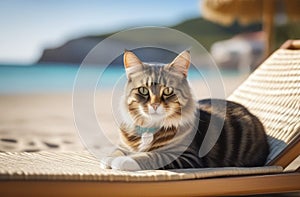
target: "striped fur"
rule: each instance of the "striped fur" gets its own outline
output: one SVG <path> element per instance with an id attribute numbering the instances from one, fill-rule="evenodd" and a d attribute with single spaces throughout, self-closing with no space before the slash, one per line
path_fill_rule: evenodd
<path id="1" fill-rule="evenodd" d="M 233 102 L 222 100 L 212 99 L 202 100 L 197 103 L 194 99 L 187 81 L 186 77 L 190 59 L 188 52 L 184 52 L 177 57 L 172 63 L 165 65 L 155 64 L 155 65 L 143 63 L 131 52 L 125 52 L 124 61 L 128 79 L 121 108 L 124 120 L 120 127 L 121 143 L 120 147 L 117 151 L 121 153 L 120 156 L 127 155 L 139 164 L 141 169 L 163 169 L 186 168 L 209 167 L 236 166 L 257 166 L 264 165 L 269 151 L 266 135 L 263 126 L 260 121 L 243 106 Z M 141 146 L 143 138 L 136 130 L 136 126 L 148 128 L 158 128 L 154 134 L 151 143 Z M 213 144 L 211 149 L 204 156 L 200 156 L 201 148 L 207 148 L 205 137 L 210 135 L 218 137 L 215 144 Z M 224 125 L 218 130 L 217 125 Z M 219 136 L 217 131 L 221 131 Z"/>
<path id="2" fill-rule="evenodd" d="M 214 99 L 208 99 L 199 101 L 200 122 L 199 123 L 197 136 L 195 138 L 196 142 L 194 142 L 195 146 L 200 145 L 206 132 L 213 132 L 212 130 L 208 130 L 207 125 L 214 119 L 218 119 L 219 114 L 225 113 L 225 119 L 221 134 L 213 148 L 212 148 L 208 154 L 201 158 L 201 166 L 208 167 L 238 166 L 260 166 L 265 164 L 269 152 L 269 148 L 266 135 L 262 123 L 242 105 L 229 101 Z M 212 101 L 216 103 L 212 111 Z M 223 106 L 227 107 L 225 112 Z"/>

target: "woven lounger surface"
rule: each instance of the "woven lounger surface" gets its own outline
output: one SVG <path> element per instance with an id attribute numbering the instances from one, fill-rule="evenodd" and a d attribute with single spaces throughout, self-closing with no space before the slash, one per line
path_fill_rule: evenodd
<path id="1" fill-rule="evenodd" d="M 271 146 L 271 152 L 268 160 L 270 161 L 276 157 L 289 143 L 299 136 L 300 132 L 300 54 L 300 50 L 279 49 L 266 60 L 228 99 L 242 104 L 246 107 L 261 120 L 269 137 L 269 142 Z"/>
<path id="2" fill-rule="evenodd" d="M 282 167 L 278 166 L 255 167 L 251 168 L 235 168 L 231 167 L 225 168 L 188 169 L 182 170 L 165 171 L 161 170 L 155 170 L 132 172 L 109 170 L 100 169 L 99 161 L 87 152 L 74 153 L 76 152 L 63 152 L 53 153 L 49 152 L 29 153 L 0 153 L 1 168 L 0 169 L 0 180 L 71 180 L 87 180 L 91 181 L 95 180 L 108 181 L 158 181 L 181 180 L 215 177 L 238 175 L 261 174 L 268 174 L 282 172 Z"/>

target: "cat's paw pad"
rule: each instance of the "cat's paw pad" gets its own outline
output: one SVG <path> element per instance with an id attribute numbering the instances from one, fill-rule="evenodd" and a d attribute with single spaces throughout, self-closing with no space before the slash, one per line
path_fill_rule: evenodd
<path id="1" fill-rule="evenodd" d="M 114 158 L 112 157 L 105 157 L 101 159 L 100 162 L 100 167 L 103 169 L 111 169 L 111 164 Z"/>
<path id="2" fill-rule="evenodd" d="M 119 156 L 121 157 L 116 157 L 111 163 L 111 165 L 112 169 L 128 171 L 136 171 L 141 170 L 140 166 L 139 165 L 135 160 L 130 157 L 126 156 Z"/>

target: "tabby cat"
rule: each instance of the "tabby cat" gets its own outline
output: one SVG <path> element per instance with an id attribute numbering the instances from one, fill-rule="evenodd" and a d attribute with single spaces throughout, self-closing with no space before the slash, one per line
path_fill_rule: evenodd
<path id="1" fill-rule="evenodd" d="M 121 109 L 124 119 L 120 127 L 121 144 L 110 156 L 101 160 L 102 167 L 129 171 L 159 169 L 192 168 L 237 166 L 242 167 L 260 166 L 265 164 L 269 151 L 267 139 L 262 123 L 242 105 L 229 101 L 218 99 L 207 99 L 196 102 L 192 95 L 190 87 L 186 78 L 190 64 L 190 51 L 185 51 L 180 54 L 170 64 L 151 64 L 142 62 L 133 52 L 126 50 L 124 54 L 124 64 L 128 81 L 125 88 L 125 95 L 121 103 Z M 209 143 L 203 143 L 208 135 L 216 136 L 215 141 L 208 138 L 206 141 L 213 143 L 208 150 Z M 201 149 L 206 151 L 201 155 Z"/>

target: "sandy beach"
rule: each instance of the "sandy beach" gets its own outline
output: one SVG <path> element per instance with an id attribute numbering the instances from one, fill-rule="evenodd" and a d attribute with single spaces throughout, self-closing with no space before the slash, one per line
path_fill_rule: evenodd
<path id="1" fill-rule="evenodd" d="M 72 104 L 72 92 L 67 93 L 35 94 L 0 95 L 0 151 L 20 151 L 33 152 L 42 150 L 61 151 L 79 151 L 84 149 L 74 122 L 74 118 Z M 115 119 L 112 115 L 112 105 L 101 105 L 102 102 L 109 102 L 111 91 L 107 90 L 96 95 L 95 111 L 97 115 L 101 120 L 101 124 L 105 130 L 110 131 L 116 129 L 113 127 Z M 244 80 L 247 76 L 229 76 L 224 78 L 225 96 L 229 96 Z M 199 81 L 193 82 L 193 86 L 197 86 L 197 99 L 210 97 L 209 91 L 204 82 Z M 115 132 L 108 132 L 109 138 L 117 141 L 117 131 Z M 99 146 L 108 139 L 102 139 L 102 141 L 96 142 Z"/>

